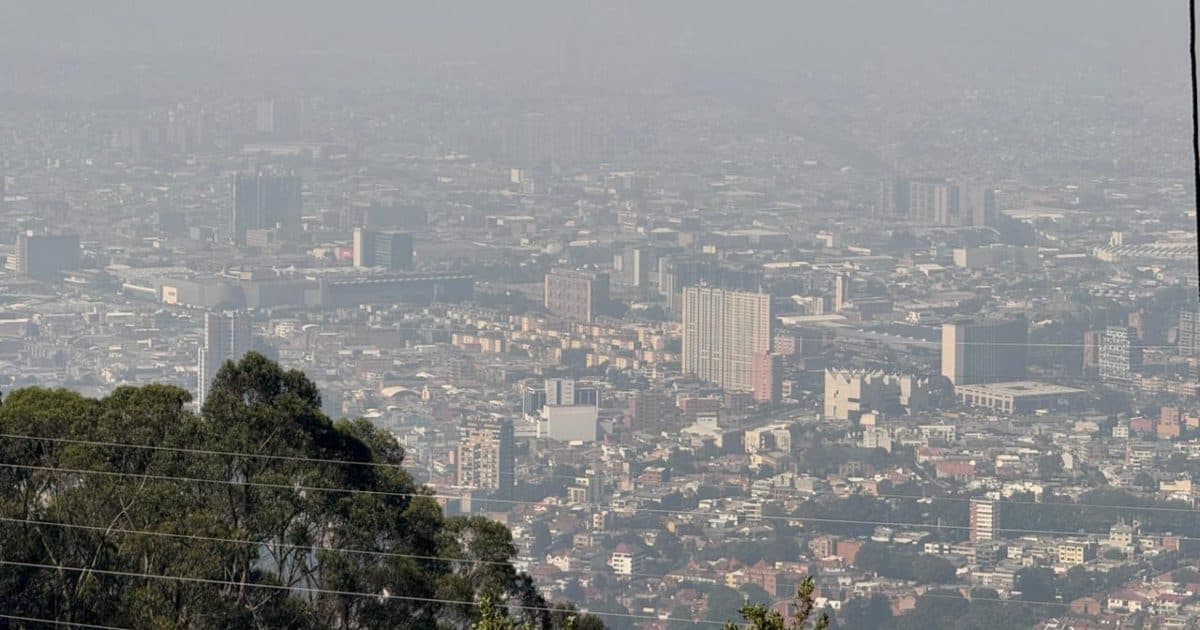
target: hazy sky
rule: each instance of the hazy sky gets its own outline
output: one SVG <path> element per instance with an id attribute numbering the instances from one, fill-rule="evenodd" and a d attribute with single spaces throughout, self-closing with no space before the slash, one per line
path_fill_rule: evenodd
<path id="1" fill-rule="evenodd" d="M 677 50 L 680 45 L 741 59 L 766 54 L 827 54 L 872 57 L 938 54 L 969 59 L 1008 58 L 1031 60 L 1043 55 L 1069 51 L 1112 58 L 1157 61 L 1170 51 L 1187 54 L 1186 2 L 1180 0 L 803 0 L 720 2 L 713 0 L 442 0 L 431 2 L 350 0 L 340 1 L 277 0 L 181 2 L 173 0 L 114 0 L 105 2 L 49 0 L 6 11 L 0 30 L 5 49 L 135 50 L 140 51 L 222 49 L 233 51 L 296 51 L 318 49 L 380 53 L 423 53 L 477 58 L 496 51 L 521 52 L 551 48 L 573 39 L 598 54 L 615 53 L 632 46 L 635 55 Z"/>
<path id="2" fill-rule="evenodd" d="M 158 62 L 173 70 L 172 60 L 186 55 L 189 64 L 177 66 L 181 78 L 249 72 L 301 55 L 352 56 L 377 68 L 391 64 L 480 63 L 484 73 L 505 80 L 524 80 L 555 72 L 597 86 L 709 81 L 721 87 L 728 78 L 787 82 L 799 74 L 844 75 L 867 85 L 879 81 L 934 83 L 943 78 L 971 85 L 1047 84 L 1077 78 L 1170 99 L 1186 93 L 1187 51 L 1187 3 L 1183 0 L 967 0 L 530 0 L 344 1 L 277 0 L 181 2 L 174 0 L 55 1 L 23 4 L 0 22 L 0 92 L 18 91 L 66 65 L 60 85 L 86 80 L 101 85 L 141 79 L 124 75 L 121 64 Z M 307 60 L 295 76 L 318 84 L 323 78 Z"/>

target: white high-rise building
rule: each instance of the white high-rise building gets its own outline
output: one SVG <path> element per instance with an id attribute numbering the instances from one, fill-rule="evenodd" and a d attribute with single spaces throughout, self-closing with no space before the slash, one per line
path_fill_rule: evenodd
<path id="1" fill-rule="evenodd" d="M 594 387 L 579 387 L 573 379 L 551 378 L 544 381 L 545 404 L 541 407 L 537 427 L 537 437 L 566 442 L 595 442 L 598 436 L 599 393 Z"/>
<path id="2" fill-rule="evenodd" d="M 683 294 L 683 371 L 718 385 L 724 389 L 739 391 L 753 391 L 755 356 L 771 352 L 774 320 L 771 295 L 763 293 L 724 290 L 706 287 L 685 287 Z"/>
<path id="3" fill-rule="evenodd" d="M 971 542 L 984 542 L 996 540 L 999 536 L 999 516 L 996 502 L 985 499 L 972 499 L 970 503 L 969 524 L 970 524 L 969 535 Z"/>
<path id="4" fill-rule="evenodd" d="M 1137 334 L 1133 329 L 1121 326 L 1109 326 L 1103 333 L 1100 339 L 1099 356 L 1099 373 L 1102 379 L 1117 380 L 1131 380 L 1142 363 L 1142 349 L 1137 343 Z"/>
<path id="5" fill-rule="evenodd" d="M 846 308 L 850 301 L 851 297 L 850 293 L 851 281 L 849 274 L 839 273 L 835 278 L 835 286 L 833 308 L 834 312 L 840 312 Z"/>
<path id="6" fill-rule="evenodd" d="M 243 313 L 233 312 L 228 314 L 206 313 L 204 317 L 204 334 L 202 346 L 199 350 L 198 367 L 197 404 L 202 407 L 207 398 L 212 382 L 220 368 L 227 361 L 240 359 L 251 347 L 250 317 Z"/>
<path id="7" fill-rule="evenodd" d="M 576 404 L 575 395 L 575 383 L 574 379 L 553 378 L 551 379 L 546 379 L 544 384 L 546 400 L 544 404 L 552 406 L 567 406 Z"/>

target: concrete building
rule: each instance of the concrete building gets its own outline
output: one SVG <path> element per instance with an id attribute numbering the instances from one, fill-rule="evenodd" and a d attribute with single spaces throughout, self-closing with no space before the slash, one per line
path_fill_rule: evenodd
<path id="1" fill-rule="evenodd" d="M 893 442 L 891 436 L 886 428 L 872 426 L 864 428 L 860 446 L 869 449 L 881 448 L 890 453 L 893 448 Z"/>
<path id="2" fill-rule="evenodd" d="M 886 177 L 880 180 L 878 200 L 874 209 L 874 215 L 880 218 L 889 219 L 906 217 L 909 212 L 910 194 L 909 183 L 907 179 L 899 177 Z"/>
<path id="3" fill-rule="evenodd" d="M 909 182 L 908 218 L 914 222 L 926 224 L 956 225 L 960 207 L 959 187 L 943 180 L 928 180 L 918 179 Z"/>
<path id="4" fill-rule="evenodd" d="M 972 184 L 962 186 L 960 196 L 959 226 L 986 226 L 995 225 L 997 221 L 998 206 L 996 198 L 996 190 L 989 186 Z"/>
<path id="5" fill-rule="evenodd" d="M 580 442 L 587 443 L 596 441 L 598 436 L 598 411 L 596 407 L 588 405 L 572 405 L 570 406 L 549 406 L 543 407 L 538 427 L 537 437 L 563 442 Z"/>
<path id="6" fill-rule="evenodd" d="M 1107 540 L 1107 545 L 1118 549 L 1126 553 L 1132 553 L 1135 547 L 1135 540 L 1139 533 L 1138 528 L 1139 526 L 1136 521 L 1132 524 L 1128 524 L 1122 519 L 1111 526 Z"/>
<path id="7" fill-rule="evenodd" d="M 1015 381 L 1017 382 L 994 383 L 955 386 L 955 394 L 961 404 L 988 408 L 1004 413 L 1012 414 L 1031 413 L 1039 409 L 1069 409 L 1084 400 L 1087 395 L 1086 390 L 1053 384 L 1030 381 Z"/>
<path id="8" fill-rule="evenodd" d="M 198 377 L 196 403 L 202 407 L 207 399 L 212 382 L 220 369 L 226 362 L 239 360 L 251 347 L 252 340 L 251 336 L 250 319 L 245 313 L 233 312 L 227 314 L 211 313 L 204 313 L 203 343 L 198 352 Z"/>
<path id="9" fill-rule="evenodd" d="M 1142 361 L 1142 349 L 1138 346 L 1136 333 L 1132 328 L 1120 326 L 1110 326 L 1104 330 L 1100 340 L 1099 353 L 1099 374 L 1103 379 L 1128 381 L 1132 379 L 1135 371 L 1141 367 Z"/>
<path id="10" fill-rule="evenodd" d="M 753 374 L 753 392 L 754 400 L 760 403 L 775 404 L 779 403 L 782 397 L 783 363 L 782 356 L 774 353 L 760 353 L 755 356 Z"/>
<path id="11" fill-rule="evenodd" d="M 631 245 L 625 247 L 613 256 L 613 274 L 612 281 L 622 285 L 640 287 L 649 286 L 652 280 L 656 281 L 658 276 L 657 272 L 658 266 L 657 252 L 654 248 L 643 245 Z"/>
<path id="12" fill-rule="evenodd" d="M 249 230 L 278 230 L 279 239 L 290 240 L 298 238 L 301 232 L 301 179 L 294 175 L 271 175 L 260 171 L 256 173 L 237 173 L 232 180 L 232 196 L 227 225 L 227 235 L 232 242 L 245 246 Z"/>
<path id="13" fill-rule="evenodd" d="M 930 384 L 928 380 L 906 375 L 888 374 L 878 371 L 827 369 L 825 373 L 824 400 L 824 418 L 833 420 L 856 421 L 866 412 L 890 412 L 917 411 L 925 408 L 928 403 Z"/>
<path id="14" fill-rule="evenodd" d="M 668 392 L 660 391 L 637 391 L 629 398 L 626 416 L 628 428 L 632 430 L 655 432 L 669 426 L 676 425 L 678 418 L 678 410 L 675 405 L 674 399 Z"/>
<path id="15" fill-rule="evenodd" d="M 54 235 L 27 231 L 18 234 L 13 253 L 6 259 L 6 268 L 13 272 L 39 281 L 48 282 L 58 280 L 60 272 L 79 268 L 81 257 L 79 236 L 75 234 Z"/>
<path id="16" fill-rule="evenodd" d="M 587 387 L 579 386 L 575 380 L 562 378 L 553 378 L 544 380 L 544 404 L 552 406 L 590 405 L 595 406 L 597 402 L 597 390 L 593 387 Z"/>
<path id="17" fill-rule="evenodd" d="M 849 274 L 840 273 L 835 276 L 833 306 L 834 313 L 840 312 L 848 306 L 851 298 L 850 290 L 851 288 L 851 279 Z"/>
<path id="18" fill-rule="evenodd" d="M 301 129 L 302 111 L 301 103 L 294 99 L 264 99 L 256 104 L 255 130 L 259 134 L 273 140 L 284 141 L 296 139 L 300 134 Z"/>
<path id="19" fill-rule="evenodd" d="M 1084 375 L 1096 375 L 1099 368 L 1099 357 L 1101 341 L 1103 336 L 1103 331 L 1089 330 L 1084 332 L 1082 369 Z"/>
<path id="20" fill-rule="evenodd" d="M 999 512 L 998 505 L 995 501 L 984 499 L 971 499 L 969 506 L 969 538 L 972 543 L 977 543 L 993 541 L 999 539 Z"/>
<path id="21" fill-rule="evenodd" d="M 746 453 L 756 453 L 773 451 L 790 452 L 792 445 L 791 432 L 786 424 L 774 424 L 768 426 L 745 430 L 743 445 Z"/>
<path id="22" fill-rule="evenodd" d="M 703 287 L 688 287 L 684 289 L 682 369 L 685 374 L 691 374 L 728 390 L 741 391 L 753 391 L 755 357 L 771 351 L 774 321 L 772 301 L 770 294 L 733 291 Z"/>
<path id="23" fill-rule="evenodd" d="M 598 436 L 599 399 L 597 389 L 590 387 L 578 387 L 573 379 L 546 379 L 544 391 L 545 401 L 538 411 L 537 437 L 564 442 L 595 442 Z"/>
<path id="24" fill-rule="evenodd" d="M 515 457 L 514 430 L 511 420 L 472 419 L 464 422 L 459 428 L 459 439 L 457 449 L 457 484 L 465 488 L 491 490 L 500 498 L 511 496 L 515 481 Z"/>
<path id="25" fill-rule="evenodd" d="M 612 553 L 608 563 L 615 573 L 619 575 L 630 576 L 640 571 L 643 555 L 631 546 L 625 543 L 620 543 Z"/>
<path id="26" fill-rule="evenodd" d="M 609 276 L 605 273 L 567 270 L 555 270 L 545 276 L 544 285 L 544 307 L 554 315 L 588 322 L 592 321 L 607 307 L 609 300 Z"/>
<path id="27" fill-rule="evenodd" d="M 763 272 L 761 268 L 739 268 L 723 265 L 711 258 L 701 258 L 671 255 L 659 257 L 658 263 L 659 273 L 658 285 L 660 294 L 666 296 L 672 312 L 678 313 L 682 308 L 683 291 L 687 287 L 703 285 L 733 291 L 759 292 L 763 279 Z"/>
<path id="28" fill-rule="evenodd" d="M 356 227 L 353 234 L 353 263 L 355 267 L 382 267 L 391 271 L 410 270 L 413 265 L 413 239 L 409 233 L 387 230 L 370 230 L 360 227 Z"/>
<path id="29" fill-rule="evenodd" d="M 1178 334 L 1177 338 L 1178 352 L 1181 356 L 1200 357 L 1200 309 L 1185 309 L 1180 312 L 1178 326 Z"/>
<path id="30" fill-rule="evenodd" d="M 1096 557 L 1096 546 L 1093 542 L 1087 541 L 1075 541 L 1069 540 L 1060 542 L 1056 548 L 1057 563 L 1062 566 L 1067 568 L 1084 564 Z"/>
<path id="31" fill-rule="evenodd" d="M 955 385 L 1019 380 L 1025 376 L 1027 368 L 1028 327 L 1024 316 L 1011 320 L 959 321 L 943 323 L 941 346 L 941 373 Z"/>
<path id="32" fill-rule="evenodd" d="M 375 303 L 381 304 L 451 302 L 470 300 L 474 293 L 474 279 L 470 274 L 409 272 L 365 275 L 331 276 L 310 276 L 316 283 L 315 290 L 306 291 L 304 304 L 310 307 L 326 308 L 355 307 L 362 304 Z"/>
<path id="33" fill-rule="evenodd" d="M 952 255 L 956 267 L 972 270 L 980 270 L 1004 266 L 1009 266 L 1021 268 L 1034 268 L 1038 263 L 1038 251 L 1036 247 L 1001 244 L 993 244 L 988 246 L 955 248 Z"/>

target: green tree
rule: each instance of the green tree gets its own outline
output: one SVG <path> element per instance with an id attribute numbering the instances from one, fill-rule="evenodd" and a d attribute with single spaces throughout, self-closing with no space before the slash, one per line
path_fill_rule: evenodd
<path id="1" fill-rule="evenodd" d="M 732 618 L 737 615 L 745 603 L 745 599 L 742 594 L 735 590 L 720 584 L 710 587 L 707 598 L 707 611 L 705 617 L 718 620 Z"/>
<path id="2" fill-rule="evenodd" d="M 919 553 L 913 550 L 890 547 L 881 543 L 870 542 L 863 545 L 856 556 L 855 562 L 859 569 L 874 572 L 881 576 L 897 579 L 911 580 L 922 583 L 951 583 L 955 577 L 955 566 L 946 559 L 931 555 Z"/>
<path id="3" fill-rule="evenodd" d="M 1048 480 L 1062 473 L 1063 469 L 1062 459 L 1060 455 L 1056 454 L 1048 454 L 1039 458 L 1037 462 L 1038 477 L 1043 480 Z"/>
<path id="4" fill-rule="evenodd" d="M 362 420 L 333 422 L 321 412 L 319 391 L 300 371 L 284 370 L 254 352 L 220 369 L 200 415 L 188 411 L 189 393 L 170 386 L 121 387 L 99 400 L 67 391 L 31 388 L 10 392 L 0 405 L 0 432 L 31 438 L 0 440 L 0 515 L 11 520 L 1 526 L 0 609 L 9 614 L 78 623 L 147 628 L 371 628 L 467 626 L 482 621 L 480 606 L 487 602 L 517 624 L 542 629 L 562 627 L 569 615 L 556 617 L 529 577 L 511 567 L 515 550 L 506 527 L 477 517 L 445 518 L 430 494 L 403 469 L 404 449 L 387 433 Z"/>
<path id="5" fill-rule="evenodd" d="M 958 591 L 932 590 L 920 595 L 911 611 L 894 619 L 891 625 L 896 630 L 927 630 L 931 628 L 960 628 L 962 619 L 969 613 L 970 603 Z"/>
<path id="6" fill-rule="evenodd" d="M 471 630 L 533 630 L 533 626 L 529 623 L 521 624 L 508 617 L 505 611 L 495 603 L 494 599 L 489 595 L 484 595 L 479 602 L 479 619 L 471 625 Z"/>
<path id="7" fill-rule="evenodd" d="M 1022 592 L 1021 599 L 1037 602 L 1048 602 L 1055 601 L 1057 592 L 1057 582 L 1054 572 L 1050 569 L 1042 567 L 1027 567 L 1018 570 L 1015 576 L 1014 590 Z"/>
<path id="8" fill-rule="evenodd" d="M 1152 491 L 1158 486 L 1153 476 L 1144 471 L 1140 471 L 1134 478 L 1132 484 L 1148 492 Z"/>
<path id="9" fill-rule="evenodd" d="M 815 608 L 814 590 L 816 585 L 811 577 L 806 577 L 798 588 L 796 598 L 796 611 L 790 621 L 778 612 L 758 603 L 746 603 L 739 611 L 745 623 L 740 625 L 731 621 L 726 623 L 725 630 L 739 630 L 748 626 L 749 630 L 799 630 L 811 627 L 815 630 L 826 630 L 830 625 L 830 618 L 824 612 L 814 618 Z"/>
<path id="10" fill-rule="evenodd" d="M 943 558 L 926 554 L 915 554 L 909 562 L 911 579 L 919 583 L 934 584 L 943 584 L 953 582 L 956 576 L 955 565 Z"/>
<path id="11" fill-rule="evenodd" d="M 1100 590 L 1094 575 L 1083 566 L 1074 566 L 1067 571 L 1058 582 L 1063 601 L 1068 603 L 1085 596 L 1090 595 Z"/>
<path id="12" fill-rule="evenodd" d="M 892 618 L 891 605 L 887 597 L 878 593 L 868 597 L 860 597 L 852 599 L 844 604 L 841 611 L 843 624 L 850 630 L 871 630 L 882 627 Z"/>
<path id="13" fill-rule="evenodd" d="M 751 583 L 748 583 L 738 587 L 745 600 L 750 601 L 762 602 L 768 604 L 774 600 L 775 595 L 768 592 L 759 585 Z"/>
<path id="14" fill-rule="evenodd" d="M 855 557 L 855 565 L 861 570 L 874 572 L 881 575 L 891 574 L 892 562 L 892 555 L 886 545 L 869 541 L 861 547 Z"/>
<path id="15" fill-rule="evenodd" d="M 692 611 L 687 607 L 680 605 L 672 609 L 668 616 L 672 619 L 668 626 L 669 630 L 689 630 L 695 626 L 693 620 L 694 616 Z"/>

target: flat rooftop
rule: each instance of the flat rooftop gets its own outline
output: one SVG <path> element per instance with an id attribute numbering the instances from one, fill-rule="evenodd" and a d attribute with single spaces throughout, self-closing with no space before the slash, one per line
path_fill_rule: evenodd
<path id="1" fill-rule="evenodd" d="M 1010 382 L 958 385 L 955 389 L 967 389 L 990 394 L 996 396 L 1030 396 L 1059 395 L 1085 393 L 1083 389 L 1036 381 L 1014 381 Z"/>

